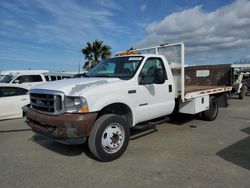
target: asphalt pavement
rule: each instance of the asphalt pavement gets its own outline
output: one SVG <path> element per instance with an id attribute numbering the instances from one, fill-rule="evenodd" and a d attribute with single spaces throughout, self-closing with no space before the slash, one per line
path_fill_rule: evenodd
<path id="1" fill-rule="evenodd" d="M 109 188 L 114 187 L 155 187 L 207 187 L 211 188 L 216 187 L 243 187 L 250 188 L 250 95 L 243 100 L 233 99 L 229 100 L 230 106 L 227 108 L 221 108 L 217 120 L 210 122 L 200 120 L 192 116 L 180 116 L 169 122 L 157 125 L 155 129 L 151 129 L 144 131 L 133 131 L 128 148 L 124 155 L 116 161 L 105 163 L 95 160 L 90 153 L 86 145 L 68 146 L 53 142 L 34 134 L 24 122 L 25 119 L 19 119 L 0 121 L 0 188 L 17 187 L 25 188 L 56 187 L 105 187 Z"/>

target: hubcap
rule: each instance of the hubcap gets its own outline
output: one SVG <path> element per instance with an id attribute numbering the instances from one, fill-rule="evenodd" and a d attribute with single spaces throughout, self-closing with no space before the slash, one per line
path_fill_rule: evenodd
<path id="1" fill-rule="evenodd" d="M 124 142 L 124 136 L 125 138 L 124 129 L 120 124 L 116 123 L 113 123 L 115 124 L 109 124 L 111 125 L 107 126 L 102 135 L 102 146 L 105 152 L 110 153 L 114 153 L 118 151 L 122 146 Z"/>

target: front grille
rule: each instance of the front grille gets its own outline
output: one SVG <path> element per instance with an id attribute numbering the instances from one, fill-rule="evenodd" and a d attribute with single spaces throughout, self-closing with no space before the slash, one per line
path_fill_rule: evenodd
<path id="1" fill-rule="evenodd" d="M 57 114 L 61 112 L 63 108 L 63 95 L 56 92 L 55 93 L 51 92 L 47 93 L 44 92 L 40 93 L 36 91 L 31 91 L 30 94 L 31 105 L 33 109 L 38 110 L 38 111 L 50 114 Z"/>

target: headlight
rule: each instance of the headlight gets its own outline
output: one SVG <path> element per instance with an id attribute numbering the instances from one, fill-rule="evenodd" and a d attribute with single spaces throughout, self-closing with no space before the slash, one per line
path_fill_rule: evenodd
<path id="1" fill-rule="evenodd" d="M 65 108 L 65 111 L 71 113 L 84 113 L 88 112 L 88 105 L 86 99 L 83 97 L 77 97 L 65 96 L 64 104 Z"/>

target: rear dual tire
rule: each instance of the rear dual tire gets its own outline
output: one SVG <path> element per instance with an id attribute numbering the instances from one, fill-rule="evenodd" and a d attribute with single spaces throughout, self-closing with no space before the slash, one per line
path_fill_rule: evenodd
<path id="1" fill-rule="evenodd" d="M 218 114 L 218 102 L 217 98 L 212 96 L 210 99 L 209 109 L 203 112 L 202 111 L 202 115 L 201 113 L 203 119 L 207 121 L 212 121 L 216 119 Z"/>

